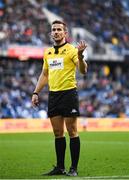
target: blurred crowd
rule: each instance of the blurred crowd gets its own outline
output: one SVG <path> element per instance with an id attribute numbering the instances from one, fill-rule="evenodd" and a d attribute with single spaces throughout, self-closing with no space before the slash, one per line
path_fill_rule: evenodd
<path id="1" fill-rule="evenodd" d="M 0 95 L 0 118 L 31 118 L 31 117 L 35 118 L 39 117 L 46 118 L 47 116 L 47 112 L 46 114 L 47 108 L 47 95 L 46 90 L 47 92 L 47 86 L 45 90 L 44 88 L 45 93 L 40 97 L 40 101 L 41 101 L 40 105 L 37 109 L 32 108 L 31 101 L 32 92 L 33 92 L 37 81 L 37 77 L 38 77 L 42 67 L 42 61 L 40 60 L 34 61 L 36 62 L 31 61 L 21 62 L 17 60 L 10 60 L 2 59 L 4 60 L 0 60 Z"/>
<path id="2" fill-rule="evenodd" d="M 128 66 L 120 64 L 111 64 L 111 65 L 92 63 L 91 61 L 88 69 L 88 73 L 83 77 L 77 73 L 78 83 L 79 101 L 81 116 L 86 117 L 129 117 L 129 82 L 128 84 L 129 75 Z M 31 104 L 31 97 L 37 81 L 38 76 L 41 71 L 42 65 L 42 60 L 31 60 L 23 62 L 17 60 L 1 59 L 0 62 L 0 108 L 0 118 L 46 118 L 47 114 L 48 86 L 40 93 L 40 104 L 38 108 L 34 109 Z"/>
<path id="3" fill-rule="evenodd" d="M 123 48 L 129 49 L 129 0 L 78 0 L 80 1 L 74 0 L 52 0 L 54 1 L 48 0 L 32 0 L 34 1 L 26 0 L 0 0 L 0 41 L 1 47 L 11 43 L 15 43 L 27 45 L 28 44 L 39 46 L 42 46 L 50 43 L 49 37 L 50 27 L 48 20 L 42 10 L 43 7 L 45 7 L 52 12 L 60 16 L 68 23 L 69 27 L 84 27 L 96 36 L 98 42 L 105 42 L 110 43 L 119 50 Z"/>
<path id="4" fill-rule="evenodd" d="M 83 27 L 85 28 L 95 35 L 100 43 L 103 42 L 111 43 L 112 44 L 120 49 L 125 48 L 129 49 L 129 1 L 127 0 L 79 0 L 81 1 L 74 0 L 68 1 L 70 0 L 61 0 L 63 1 L 57 0 L 48 0 L 47 3 L 46 7 L 51 11 L 59 15 L 64 18 L 65 21 L 72 27 Z"/>
<path id="5" fill-rule="evenodd" d="M 49 24 L 41 8 L 33 6 L 28 0 L 0 0 L 0 46 L 4 47 L 10 44 L 30 45 L 39 46 L 44 46 L 48 44 L 50 44 L 48 36 L 49 36 L 48 32 L 49 26 Z"/>

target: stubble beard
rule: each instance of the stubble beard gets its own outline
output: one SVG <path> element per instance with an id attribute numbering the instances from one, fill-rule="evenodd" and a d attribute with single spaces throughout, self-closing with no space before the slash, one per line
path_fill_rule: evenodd
<path id="1" fill-rule="evenodd" d="M 54 40 L 56 45 L 58 45 L 62 44 L 62 43 L 64 39 L 64 38 L 59 39 L 61 40 Z"/>

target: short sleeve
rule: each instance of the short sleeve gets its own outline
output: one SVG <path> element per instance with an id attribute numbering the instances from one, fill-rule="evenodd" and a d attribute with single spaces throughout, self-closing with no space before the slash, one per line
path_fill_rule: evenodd
<path id="1" fill-rule="evenodd" d="M 48 69 L 47 57 L 45 52 L 44 51 L 43 63 L 44 61 L 43 65 L 43 69 Z"/>

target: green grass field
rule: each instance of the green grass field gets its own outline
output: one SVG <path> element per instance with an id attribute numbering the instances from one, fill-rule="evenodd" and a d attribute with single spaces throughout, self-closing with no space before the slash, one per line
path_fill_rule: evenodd
<path id="1" fill-rule="evenodd" d="M 46 172 L 52 168 L 55 163 L 54 142 L 54 138 L 52 133 L 20 133 L 18 134 L 0 134 L 0 179 L 45 179 L 49 178 L 53 179 L 66 178 L 68 179 L 68 177 L 63 176 L 49 177 L 40 175 Z M 129 132 L 84 132 L 80 133 L 81 143 L 81 153 L 78 170 L 79 172 L 79 178 L 90 179 L 94 179 L 96 176 L 96 179 L 129 179 Z M 70 165 L 69 144 L 69 139 L 66 134 L 67 140 L 66 167 L 67 171 Z"/>

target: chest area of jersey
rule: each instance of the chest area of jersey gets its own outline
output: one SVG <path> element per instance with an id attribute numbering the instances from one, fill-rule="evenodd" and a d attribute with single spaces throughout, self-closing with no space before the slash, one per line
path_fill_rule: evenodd
<path id="1" fill-rule="evenodd" d="M 61 57 L 56 57 L 58 58 L 49 58 L 48 61 L 48 66 L 50 70 L 55 70 L 64 69 L 65 63 L 65 58 Z"/>
<path id="2" fill-rule="evenodd" d="M 72 52 L 68 49 L 64 47 L 65 48 L 61 48 L 59 49 L 57 54 L 55 53 L 55 49 L 52 49 L 48 55 L 47 58 L 48 69 L 51 70 L 63 70 L 67 69 L 72 66 L 71 53 Z"/>

